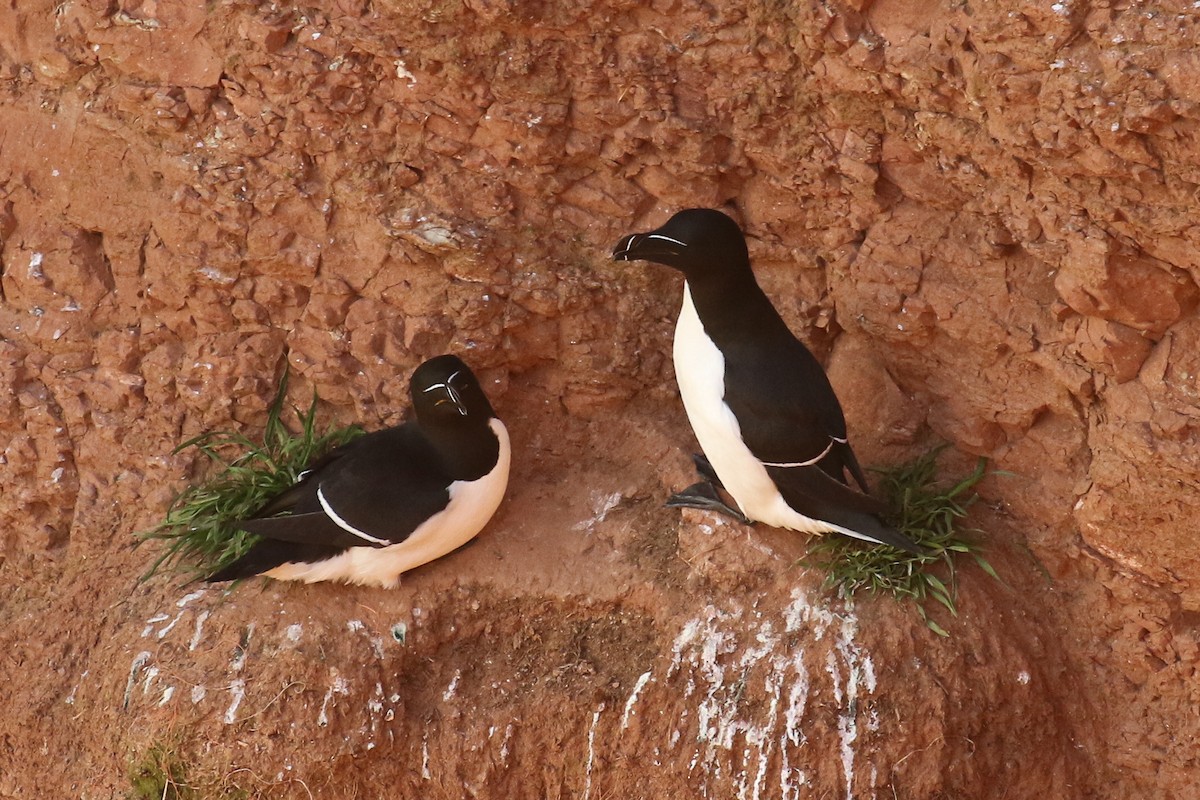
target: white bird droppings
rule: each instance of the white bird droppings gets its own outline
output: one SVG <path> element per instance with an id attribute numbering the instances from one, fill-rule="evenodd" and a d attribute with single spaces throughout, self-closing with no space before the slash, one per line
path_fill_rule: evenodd
<path id="1" fill-rule="evenodd" d="M 231 702 L 224 716 L 224 723 L 228 725 L 233 723 L 236 719 L 236 713 L 245 695 L 245 681 L 242 679 L 235 679 L 231 684 L 229 688 L 232 696 Z M 195 702 L 195 690 L 193 690 L 193 702 Z"/>
<path id="2" fill-rule="evenodd" d="M 809 700 L 811 691 L 831 692 L 835 706 L 838 756 L 833 757 L 846 784 L 847 797 L 853 797 L 854 767 L 860 710 L 870 721 L 872 710 L 863 707 L 862 696 L 874 691 L 876 680 L 873 662 L 855 641 L 857 621 L 850 610 L 836 612 L 811 602 L 801 590 L 793 590 L 791 603 L 775 612 L 732 604 L 722 608 L 710 606 L 682 626 L 674 642 L 666 679 L 675 675 L 676 695 L 686 706 L 678 716 L 667 746 L 673 750 L 681 743 L 680 729 L 696 731 L 688 770 L 699 778 L 703 796 L 716 796 L 720 793 L 743 800 L 760 800 L 767 797 L 799 798 L 809 779 L 799 767 L 812 761 L 812 753 L 796 764 L 799 749 L 808 744 L 804 731 L 806 715 L 812 714 Z M 821 663 L 827 676 L 815 685 L 810 669 Z M 806 654 L 806 646 L 830 637 L 835 641 Z M 689 726 L 687 710 L 694 709 L 696 722 Z"/>
<path id="3" fill-rule="evenodd" d="M 627 728 L 630 718 L 634 713 L 634 707 L 639 694 L 650 679 L 652 675 L 652 671 L 645 671 L 638 679 L 625 705 L 620 724 L 619 730 L 623 731 Z"/>
<path id="4" fill-rule="evenodd" d="M 461 670 L 456 670 L 454 675 L 446 690 L 443 693 L 443 701 L 448 702 L 455 697 L 458 685 L 461 678 Z"/>
<path id="5" fill-rule="evenodd" d="M 595 742 L 596 728 L 601 714 L 604 710 L 605 704 L 602 702 L 593 714 L 588 736 L 588 742 L 586 766 L 585 771 L 585 788 L 583 796 L 583 800 L 589 800 L 592 783 L 593 764 L 595 755 Z"/>
<path id="6" fill-rule="evenodd" d="M 204 623 L 209 617 L 211 612 L 208 609 L 199 614 L 196 620 L 194 632 L 191 640 L 189 644 L 189 651 L 194 651 L 201 641 Z"/>
<path id="7" fill-rule="evenodd" d="M 340 676 L 336 668 L 332 670 L 333 680 L 325 695 L 318 718 L 317 724 L 321 727 L 327 726 L 329 722 L 328 713 L 329 704 L 333 699 L 335 695 L 340 695 L 344 696 L 349 694 L 349 687 L 348 683 L 344 678 Z"/>

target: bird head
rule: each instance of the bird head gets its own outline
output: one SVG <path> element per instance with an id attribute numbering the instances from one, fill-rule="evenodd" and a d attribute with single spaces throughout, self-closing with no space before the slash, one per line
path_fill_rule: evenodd
<path id="1" fill-rule="evenodd" d="M 441 355 L 423 362 L 414 372 L 410 382 L 410 390 L 417 417 L 422 423 L 439 422 L 443 424 L 470 421 L 485 423 L 495 415 L 487 398 L 470 368 L 458 357 L 451 355 Z"/>
<path id="2" fill-rule="evenodd" d="M 644 260 L 662 264 L 681 271 L 690 280 L 702 279 L 706 276 L 725 275 L 741 269 L 749 269 L 748 251 L 742 231 L 732 219 L 723 213 L 712 209 L 687 209 L 677 213 L 662 226 L 652 231 L 627 235 L 619 241 L 613 252 L 613 259 L 619 261 Z"/>

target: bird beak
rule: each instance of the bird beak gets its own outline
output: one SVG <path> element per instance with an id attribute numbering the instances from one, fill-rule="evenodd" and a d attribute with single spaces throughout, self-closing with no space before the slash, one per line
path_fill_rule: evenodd
<path id="1" fill-rule="evenodd" d="M 643 260 L 661 262 L 665 258 L 673 258 L 681 255 L 687 244 L 681 241 L 656 232 L 641 234 L 633 234 L 623 237 L 614 248 L 613 260 L 620 261 Z"/>
<path id="2" fill-rule="evenodd" d="M 435 405 L 441 405 L 442 403 L 449 402 L 454 406 L 460 415 L 465 417 L 469 415 L 467 408 L 460 394 L 453 384 L 453 380 L 458 376 L 459 372 L 454 372 L 445 382 L 434 384 L 422 390 L 425 393 L 437 390 L 444 390 L 448 400 L 438 399 Z"/>
<path id="3" fill-rule="evenodd" d="M 468 411 L 460 395 L 453 385 L 453 380 L 461 373 L 455 372 L 446 380 L 445 387 L 449 397 L 461 416 L 468 416 Z"/>
<path id="4" fill-rule="evenodd" d="M 637 240 L 643 235 L 639 234 L 631 234 L 622 238 L 617 244 L 613 251 L 612 256 L 615 261 L 626 261 L 635 259 L 637 256 L 633 254 Z"/>
<path id="5" fill-rule="evenodd" d="M 461 397 L 452 385 L 447 381 L 446 389 L 451 401 L 458 411 L 461 416 L 468 416 L 468 411 Z"/>

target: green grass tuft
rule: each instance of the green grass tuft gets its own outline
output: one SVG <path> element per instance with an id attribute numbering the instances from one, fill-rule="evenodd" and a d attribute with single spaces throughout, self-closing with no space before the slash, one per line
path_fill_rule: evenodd
<path id="1" fill-rule="evenodd" d="M 195 790 L 187 783 L 186 766 L 181 758 L 173 748 L 160 744 L 154 744 L 149 747 L 141 757 L 130 763 L 128 773 L 131 787 L 126 800 L 193 800 L 196 796 Z"/>
<path id="2" fill-rule="evenodd" d="M 815 541 L 802 563 L 825 572 L 824 586 L 846 600 L 861 590 L 915 602 L 925 624 L 937 635 L 948 636 L 947 631 L 930 617 L 926 609 L 927 600 L 933 599 L 956 617 L 957 556 L 968 555 L 986 573 L 999 580 L 995 571 L 979 552 L 979 545 L 958 527 L 968 508 L 977 498 L 974 488 L 985 476 L 987 461 L 981 457 L 972 473 L 951 486 L 939 483 L 936 478 L 936 461 L 942 447 L 892 469 L 880 470 L 882 495 L 894 511 L 887 520 L 909 539 L 927 549 L 923 555 L 910 554 L 887 545 L 870 545 L 840 536 L 825 536 Z M 940 578 L 931 570 L 944 564 L 944 578 Z"/>
<path id="3" fill-rule="evenodd" d="M 210 772 L 195 769 L 181 754 L 184 740 L 179 734 L 168 733 L 165 741 L 153 742 L 139 755 L 130 760 L 126 773 L 131 787 L 125 795 L 125 800 L 198 800 L 202 798 L 226 800 L 248 800 L 251 792 L 235 785 L 229 775 L 221 779 Z"/>
<path id="4" fill-rule="evenodd" d="M 324 454 L 364 433 L 357 424 L 316 433 L 316 393 L 306 414 L 292 406 L 301 431 L 294 435 L 281 420 L 288 382 L 285 371 L 269 411 L 261 442 L 255 442 L 241 433 L 232 431 L 207 432 L 177 446 L 175 454 L 193 447 L 221 468 L 204 483 L 188 487 L 175 498 L 164 520 L 151 529 L 137 533 L 138 539 L 166 541 L 166 548 L 143 577 L 143 581 L 168 565 L 195 578 L 213 573 L 243 555 L 258 538 L 235 525 L 260 509 L 268 499 L 294 484 L 305 467 Z"/>

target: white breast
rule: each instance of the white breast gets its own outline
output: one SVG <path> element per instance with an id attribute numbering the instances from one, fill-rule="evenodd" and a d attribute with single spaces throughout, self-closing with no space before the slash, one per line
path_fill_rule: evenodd
<path id="1" fill-rule="evenodd" d="M 841 528 L 799 514 L 787 505 L 763 465 L 742 441 L 738 420 L 725 402 L 725 357 L 705 332 L 694 305 L 689 287 L 685 281 L 683 303 L 676 327 L 673 352 L 676 375 L 684 406 L 698 441 L 724 486 L 746 517 L 769 525 L 810 533 L 830 532 Z"/>
<path id="2" fill-rule="evenodd" d="M 488 424 L 499 441 L 499 459 L 491 472 L 473 481 L 456 481 L 449 486 L 450 500 L 446 508 L 423 523 L 403 542 L 382 548 L 354 547 L 332 558 L 311 564 L 284 564 L 263 574 L 281 580 L 299 580 L 309 583 L 321 581 L 341 581 L 354 584 L 392 588 L 398 585 L 402 573 L 441 557 L 464 544 L 478 534 L 495 513 L 505 493 L 511 461 L 510 441 L 505 426 L 496 418 Z"/>

